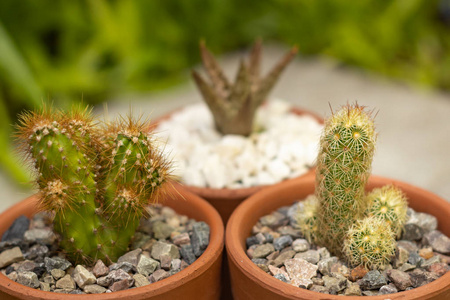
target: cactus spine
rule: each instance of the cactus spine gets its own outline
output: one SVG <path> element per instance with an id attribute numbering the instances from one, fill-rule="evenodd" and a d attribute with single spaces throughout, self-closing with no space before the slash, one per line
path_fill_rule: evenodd
<path id="1" fill-rule="evenodd" d="M 377 217 L 385 221 L 391 228 L 396 237 L 400 237 L 403 228 L 407 218 L 407 202 L 405 194 L 398 188 L 392 185 L 382 187 L 372 190 L 366 197 L 366 202 L 368 206 L 365 213 L 367 217 L 373 216 Z"/>
<path id="2" fill-rule="evenodd" d="M 395 251 L 395 238 L 389 224 L 382 219 L 374 216 L 359 220 L 349 228 L 344 241 L 344 253 L 348 261 L 353 265 L 363 265 L 368 268 L 373 269 L 382 268 L 388 264 Z"/>
<path id="3" fill-rule="evenodd" d="M 347 231 L 354 222 L 363 215 L 364 189 L 370 173 L 376 137 L 373 120 L 363 107 L 356 104 L 345 106 L 326 121 L 324 131 L 320 140 L 320 148 L 317 161 L 316 182 L 316 196 L 319 202 L 317 225 L 320 230 L 316 236 L 318 244 L 327 246 L 329 250 L 337 255 L 341 254 L 343 240 Z"/>
<path id="4" fill-rule="evenodd" d="M 40 113 L 31 112 L 23 114 L 18 129 L 18 136 L 26 155 L 30 157 L 37 172 L 37 181 L 41 197 L 41 208 L 54 213 L 54 228 L 62 237 L 60 245 L 74 262 L 84 261 L 89 263 L 99 259 L 114 261 L 125 251 L 144 211 L 144 206 L 147 202 L 155 199 L 156 191 L 168 177 L 168 163 L 164 162 L 159 153 L 152 148 L 150 139 L 142 130 L 148 125 L 130 119 L 126 127 L 123 121 L 109 126 L 105 133 L 95 126 L 89 110 L 74 109 L 68 113 L 45 109 Z"/>

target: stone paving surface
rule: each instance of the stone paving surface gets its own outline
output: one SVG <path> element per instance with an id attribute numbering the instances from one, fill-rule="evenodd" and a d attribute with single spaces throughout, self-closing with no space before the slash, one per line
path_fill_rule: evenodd
<path id="1" fill-rule="evenodd" d="M 375 109 L 377 129 L 379 133 L 372 173 L 404 181 L 433 192 L 450 202 L 450 94 L 416 88 L 352 68 L 344 67 L 333 61 L 325 59 L 304 59 L 299 55 L 288 68 L 271 94 L 271 97 L 283 99 L 314 112 L 321 116 L 328 116 L 330 112 L 330 105 L 336 110 L 343 104 L 356 101 L 360 104 Z M 202 98 L 190 80 L 185 84 L 170 90 L 156 94 L 121 97 L 108 102 L 109 115 L 113 116 L 118 113 L 128 112 L 131 106 L 134 114 L 155 117 L 188 104 L 199 102 Z M 0 172 L 0 190 L 2 194 L 0 202 L 0 212 L 33 192 L 20 190 Z M 271 67 L 286 49 L 278 47 L 266 47 L 263 54 L 263 71 Z M 233 78 L 240 58 L 244 57 L 242 53 L 233 53 L 220 59 L 229 78 Z M 96 111 L 102 115 L 103 108 L 100 104 Z"/>

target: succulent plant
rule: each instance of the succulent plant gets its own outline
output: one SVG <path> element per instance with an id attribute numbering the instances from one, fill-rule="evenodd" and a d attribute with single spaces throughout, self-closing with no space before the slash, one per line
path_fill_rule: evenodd
<path id="1" fill-rule="evenodd" d="M 374 216 L 383 220 L 388 224 L 389 224 L 396 237 L 400 237 L 403 228 L 407 218 L 407 209 L 408 205 L 406 195 L 398 188 L 392 185 L 388 185 L 380 188 L 373 189 L 366 197 L 366 203 L 367 207 L 365 213 L 366 216 Z"/>
<path id="2" fill-rule="evenodd" d="M 297 51 L 296 47 L 292 48 L 273 68 L 265 77 L 261 77 L 260 72 L 261 48 L 261 41 L 257 40 L 253 46 L 248 63 L 241 61 L 239 69 L 234 83 L 231 83 L 226 77 L 218 64 L 203 42 L 200 43 L 200 50 L 203 63 L 211 82 L 209 85 L 198 72 L 192 70 L 192 75 L 199 89 L 213 116 L 216 128 L 221 134 L 234 134 L 246 136 L 252 134 L 254 116 L 258 107 L 265 101 L 267 96 L 277 81 L 281 73 L 293 58 Z"/>
<path id="3" fill-rule="evenodd" d="M 323 133 L 320 140 L 320 147 L 317 161 L 316 182 L 316 196 L 319 202 L 319 206 L 317 214 L 317 227 L 320 228 L 315 238 L 318 245 L 326 245 L 329 250 L 338 256 L 342 250 L 342 241 L 349 227 L 363 216 L 365 187 L 370 174 L 372 159 L 374 151 L 376 136 L 373 119 L 370 114 L 365 111 L 363 107 L 356 104 L 345 106 L 326 121 Z"/>
<path id="4" fill-rule="evenodd" d="M 380 218 L 372 216 L 357 221 L 349 228 L 345 236 L 343 251 L 345 256 L 351 265 L 363 265 L 368 268 L 373 269 L 381 269 L 388 264 L 395 252 L 396 243 L 394 234 L 390 227 L 390 225 Z"/>
<path id="5" fill-rule="evenodd" d="M 298 206 L 296 214 L 296 221 L 299 228 L 305 237 L 310 243 L 313 242 L 313 239 L 317 232 L 317 215 L 318 203 L 317 199 L 315 195 L 309 195 L 306 199 L 298 203 Z"/>
<path id="6" fill-rule="evenodd" d="M 83 261 L 87 263 L 100 259 L 108 261 L 114 261 L 125 252 L 139 222 L 145 211 L 145 205 L 157 200 L 161 187 L 169 178 L 169 163 L 164 160 L 160 153 L 152 144 L 152 139 L 144 130 L 149 124 L 132 118 L 124 119 L 100 128 L 94 122 L 89 109 L 75 108 L 69 112 L 56 111 L 48 107 L 39 112 L 28 112 L 21 115 L 18 130 L 18 137 L 26 156 L 30 157 L 37 175 L 37 182 L 40 192 L 40 208 L 54 214 L 54 228 L 61 236 L 60 245 L 73 262 Z"/>

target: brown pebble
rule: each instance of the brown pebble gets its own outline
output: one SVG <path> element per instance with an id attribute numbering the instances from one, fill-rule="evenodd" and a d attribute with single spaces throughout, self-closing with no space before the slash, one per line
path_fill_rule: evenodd
<path id="1" fill-rule="evenodd" d="M 360 265 L 355 268 L 352 269 L 348 278 L 350 281 L 355 282 L 359 279 L 363 278 L 367 273 L 368 271 L 364 266 Z"/>
<path id="2" fill-rule="evenodd" d="M 420 249 L 418 253 L 422 258 L 427 259 L 428 259 L 434 256 L 434 255 L 433 251 L 431 247 L 428 247 Z"/>
<path id="3" fill-rule="evenodd" d="M 428 267 L 427 270 L 430 272 L 437 274 L 439 277 L 443 275 L 450 270 L 447 264 L 445 263 L 439 262 L 441 263 L 435 263 Z"/>
<path id="4" fill-rule="evenodd" d="M 129 286 L 129 281 L 126 279 L 124 279 L 113 283 L 109 288 L 112 292 L 128 289 L 130 285 Z"/>

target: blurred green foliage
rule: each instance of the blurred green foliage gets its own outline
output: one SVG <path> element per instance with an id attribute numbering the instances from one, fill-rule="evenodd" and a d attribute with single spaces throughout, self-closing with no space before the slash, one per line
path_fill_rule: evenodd
<path id="1" fill-rule="evenodd" d="M 19 110 L 41 106 L 42 101 L 51 101 L 61 108 L 83 98 L 87 103 L 99 103 L 112 95 L 163 89 L 187 79 L 186 69 L 199 62 L 198 43 L 201 38 L 205 39 L 209 48 L 216 54 L 249 46 L 258 36 L 266 40 L 298 45 L 302 55 L 329 55 L 345 63 L 358 66 L 409 82 L 414 82 L 443 89 L 450 89 L 450 28 L 442 4 L 446 0 L 409 0 L 387 1 L 365 0 L 356 1 L 326 0 L 319 1 L 303 0 L 226 0 L 130 0 L 126 1 L 84 0 L 1 0 L 0 8 L 0 166 L 10 172 L 19 181 L 24 181 L 23 172 L 11 161 L 10 126 Z"/>

